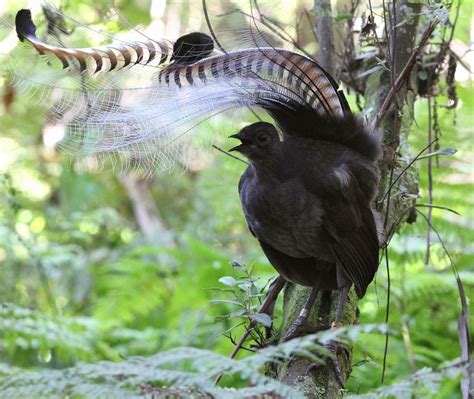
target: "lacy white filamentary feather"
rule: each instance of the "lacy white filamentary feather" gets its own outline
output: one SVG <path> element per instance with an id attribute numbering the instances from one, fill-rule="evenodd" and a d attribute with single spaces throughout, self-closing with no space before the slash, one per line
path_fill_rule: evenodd
<path id="1" fill-rule="evenodd" d="M 23 95 L 33 96 L 51 105 L 49 115 L 51 122 L 66 124 L 66 134 L 58 145 L 66 153 L 75 156 L 94 156 L 100 159 L 111 159 L 123 168 L 142 167 L 148 171 L 171 169 L 176 161 L 187 162 L 187 144 L 199 130 L 198 125 L 210 118 L 223 112 L 256 107 L 263 109 L 273 117 L 284 133 L 287 116 L 300 112 L 317 117 L 341 117 L 349 111 L 344 97 L 331 77 L 314 60 L 295 52 L 270 46 L 244 49 L 217 53 L 206 50 L 194 63 L 173 62 L 173 43 L 165 40 L 148 39 L 142 42 L 123 41 L 98 48 L 68 48 L 47 44 L 36 37 L 36 28 L 27 9 L 17 13 L 16 28 L 20 40 L 35 48 L 38 53 L 58 60 L 65 70 L 48 65 L 41 60 L 34 61 L 35 69 L 31 72 L 26 65 L 17 65 L 12 59 L 14 83 Z"/>

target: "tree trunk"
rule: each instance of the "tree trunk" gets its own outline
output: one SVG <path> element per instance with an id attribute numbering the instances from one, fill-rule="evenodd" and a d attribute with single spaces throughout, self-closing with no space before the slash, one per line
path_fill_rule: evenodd
<path id="1" fill-rule="evenodd" d="M 120 180 L 127 192 L 132 204 L 136 221 L 146 241 L 153 244 L 174 247 L 175 245 L 171 232 L 166 227 L 162 220 L 159 210 L 150 190 L 150 181 L 140 175 L 132 174 L 121 176 Z"/>
<path id="2" fill-rule="evenodd" d="M 335 46 L 334 42 L 333 19 L 331 5 L 331 0 L 315 0 L 314 6 L 315 22 L 315 30 L 319 46 L 318 57 L 317 57 L 320 64 L 323 68 L 329 71 L 333 71 L 335 66 Z"/>
<path id="3" fill-rule="evenodd" d="M 393 80 L 405 65 L 415 44 L 418 19 L 416 15 L 420 12 L 421 4 L 413 4 L 405 0 L 399 0 L 396 4 L 396 9 L 391 11 L 393 22 L 387 26 L 388 42 L 393 44 L 392 48 L 385 51 L 388 66 L 394 65 L 392 74 L 385 71 L 371 76 L 367 84 L 365 95 L 367 112 L 373 119 L 391 87 Z M 406 142 L 406 132 L 413 122 L 414 98 L 406 89 L 402 89 L 398 96 L 398 106 L 395 105 L 382 125 L 379 133 L 384 135 L 384 157 L 380 164 L 381 176 L 378 201 L 381 201 L 391 183 L 401 170 L 396 161 L 401 156 L 408 156 L 409 152 Z M 296 357 L 281 366 L 277 372 L 279 379 L 303 392 L 309 398 L 335 398 L 341 395 L 336 377 L 331 364 L 313 369 L 308 375 L 306 372 L 310 364 L 309 360 Z M 396 189 L 403 192 L 395 201 L 388 195 L 380 206 L 382 211 L 386 210 L 388 203 L 389 213 L 385 225 L 392 235 L 408 217 L 418 190 L 416 172 L 411 170 L 399 180 Z M 334 73 L 333 63 L 334 59 L 332 24 L 332 17 L 327 15 L 327 10 L 331 11 L 329 0 L 315 0 L 316 23 L 321 22 L 321 26 L 316 26 L 320 43 L 320 62 L 330 73 Z M 287 283 L 284 296 L 282 332 L 286 332 L 298 315 L 311 289 Z M 327 326 L 334 320 L 338 302 L 338 292 L 330 293 L 326 292 L 318 299 L 310 313 L 309 323 L 310 327 Z M 358 323 L 359 312 L 355 292 L 351 290 L 345 310 L 343 320 L 344 326 Z M 352 360 L 352 348 L 348 347 L 339 354 L 338 360 L 345 381 L 350 376 Z M 401 21 L 405 22 L 392 31 L 389 26 L 397 26 Z"/>

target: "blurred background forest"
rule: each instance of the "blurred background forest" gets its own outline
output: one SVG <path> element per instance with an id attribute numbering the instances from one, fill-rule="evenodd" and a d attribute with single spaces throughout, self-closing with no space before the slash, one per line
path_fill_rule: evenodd
<path id="1" fill-rule="evenodd" d="M 226 355 L 233 349 L 228 330 L 244 321 L 241 304 L 245 291 L 262 289 L 274 273 L 247 228 L 240 206 L 236 185 L 245 165 L 211 148 L 196 157 L 185 173 L 179 167 L 169 173 L 157 174 L 150 179 L 108 171 L 89 173 L 79 169 L 74 161 L 54 150 L 55 129 L 47 123 L 48 106 L 18 95 L 9 80 L 8 59 L 21 46 L 14 33 L 5 29 L 0 30 L 0 85 L 2 89 L 0 155 L 0 380 L 16 375 L 21 381 L 37 381 L 28 371 L 50 370 L 50 384 L 54 385 L 54 370 L 105 360 L 120 362 L 132 356 L 149 356 L 178 347 L 195 347 Z M 436 132 L 440 148 L 455 148 L 455 154 L 417 160 L 420 188 L 419 211 L 432 213 L 431 243 L 427 257 L 427 225 L 422 216 L 395 235 L 390 245 L 390 335 L 385 385 L 403 381 L 422 368 L 438 368 L 460 357 L 457 319 L 460 313 L 459 295 L 445 246 L 457 267 L 469 298 L 474 294 L 474 254 L 472 140 L 474 98 L 468 69 L 472 53 L 458 69 L 456 88 L 459 101 L 454 110 L 444 106 L 449 100 L 441 95 L 438 99 Z M 167 5 L 163 0 L 115 1 L 114 5 L 131 25 L 170 39 L 205 25 L 199 6 L 188 0 Z M 384 334 L 363 334 L 355 340 L 354 367 L 348 390 L 362 394 L 379 387 L 385 340 Z M 61 10 L 87 25 L 119 36 L 131 28 L 111 15 L 107 1 L 61 1 Z M 360 305 L 360 324 L 385 323 L 388 282 L 386 269 L 382 266 Z M 427 132 L 433 116 L 425 98 L 416 102 L 415 124 L 408 137 L 413 156 L 427 146 Z M 204 126 L 205 132 L 218 131 L 223 134 L 212 134 L 214 144 L 227 149 L 230 145 L 225 138 L 253 120 L 250 115 L 237 121 L 223 120 Z M 472 5 L 465 1 L 454 33 L 454 43 L 468 50 L 472 40 Z M 0 4 L 0 15 L 11 21 L 20 7 L 33 8 L 34 15 L 42 15 L 37 2 L 5 1 Z M 444 379 L 434 397 L 460 398 L 458 377 Z M 76 47 L 98 39 L 92 33 L 78 27 L 73 35 Z M 432 160 L 432 202 L 438 208 L 422 207 L 429 202 L 428 161 Z M 286 1 L 287 12 L 294 13 L 301 3 Z M 243 386 L 238 377 L 223 380 L 229 386 Z M 231 332 L 233 337 L 243 330 L 242 325 Z M 231 278 L 243 282 L 243 292 Z M 39 397 L 42 388 L 27 397 Z M 356 104 L 355 96 L 349 94 L 350 104 Z M 248 269 L 254 285 L 248 284 Z M 18 65 L 29 60 L 16 58 Z"/>

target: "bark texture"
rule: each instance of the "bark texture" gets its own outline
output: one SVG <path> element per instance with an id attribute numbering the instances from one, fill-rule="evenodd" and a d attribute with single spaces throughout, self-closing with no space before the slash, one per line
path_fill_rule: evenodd
<path id="1" fill-rule="evenodd" d="M 384 146 L 384 157 L 380 163 L 381 175 L 379 194 L 377 201 L 383 214 L 389 208 L 385 224 L 387 232 L 391 235 L 411 216 L 409 210 L 413 207 L 418 190 L 417 174 L 412 168 L 400 178 L 393 190 L 397 193 L 395 201 L 391 195 L 385 196 L 389 186 L 405 165 L 399 165 L 397 161 L 402 156 L 408 157 L 409 153 L 405 138 L 413 121 L 414 97 L 406 87 L 399 91 L 398 100 L 376 134 L 383 134 Z M 384 49 L 388 66 L 393 65 L 393 72 L 384 71 L 372 74 L 367 83 L 365 94 L 366 101 L 365 110 L 369 121 L 373 118 L 383 102 L 395 78 L 405 65 L 415 44 L 418 21 L 416 15 L 420 12 L 421 4 L 415 4 L 405 0 L 399 0 L 391 11 L 392 22 L 387 24 L 388 43 L 393 43 L 390 49 Z M 296 357 L 280 367 L 277 373 L 280 380 L 297 388 L 309 398 L 335 398 L 342 395 L 332 365 L 328 364 L 306 373 L 310 361 Z M 334 50 L 332 27 L 332 16 L 326 13 L 331 11 L 329 0 L 315 0 L 316 19 L 316 29 L 320 43 L 320 62 L 330 73 L 334 72 L 333 60 Z M 287 331 L 298 315 L 309 294 L 309 289 L 288 283 L 284 295 L 284 313 L 282 331 Z M 338 292 L 332 292 L 319 297 L 310 314 L 310 326 L 328 326 L 334 320 L 338 302 Z M 357 324 L 359 313 L 356 294 L 351 290 L 342 321 L 344 325 Z M 346 348 L 337 356 L 345 381 L 350 377 L 352 360 L 352 348 Z"/>
<path id="2" fill-rule="evenodd" d="M 334 41 L 333 20 L 330 0 L 315 0 L 314 6 L 315 20 L 315 30 L 319 45 L 318 60 L 321 66 L 325 69 L 330 71 L 334 69 L 335 46 Z"/>

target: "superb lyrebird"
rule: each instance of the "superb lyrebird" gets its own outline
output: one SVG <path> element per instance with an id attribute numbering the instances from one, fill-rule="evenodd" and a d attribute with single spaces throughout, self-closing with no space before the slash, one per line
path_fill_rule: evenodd
<path id="1" fill-rule="evenodd" d="M 121 87 L 112 79 L 105 85 L 80 87 L 54 103 L 51 115 L 59 120 L 67 117 L 68 131 L 60 146 L 73 155 L 97 155 L 118 154 L 126 162 L 139 161 L 148 169 L 168 167 L 184 153 L 183 145 L 199 124 L 213 115 L 238 108 L 262 108 L 274 119 L 276 126 L 262 122 L 248 126 L 235 135 L 243 143 L 234 149 L 248 157 L 250 164 L 240 180 L 239 191 L 245 216 L 249 226 L 270 262 L 288 281 L 314 288 L 298 320 L 286 335 L 287 340 L 297 334 L 318 293 L 323 290 L 341 290 L 340 303 L 335 322 L 339 324 L 348 290 L 353 284 L 359 297 L 363 296 L 377 269 L 379 249 L 375 217 L 370 205 L 376 190 L 378 175 L 376 162 L 380 149 L 375 134 L 366 131 L 361 122 L 352 115 L 343 94 L 332 77 L 313 60 L 299 53 L 270 46 L 215 52 L 211 37 L 197 32 L 182 37 L 174 44 L 166 40 L 124 41 L 118 44 L 93 48 L 65 48 L 47 44 L 38 39 L 29 10 L 20 10 L 16 18 L 16 28 L 20 40 L 28 42 L 41 54 L 48 54 L 59 59 L 64 68 L 76 70 L 82 77 L 102 77 L 111 73 L 115 77 L 132 70 L 143 79 L 147 73 L 150 77 L 150 84 Z M 24 92 L 33 91 L 31 81 L 20 76 L 16 81 Z"/>

